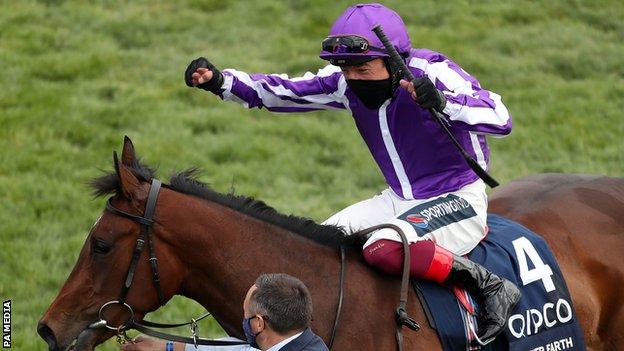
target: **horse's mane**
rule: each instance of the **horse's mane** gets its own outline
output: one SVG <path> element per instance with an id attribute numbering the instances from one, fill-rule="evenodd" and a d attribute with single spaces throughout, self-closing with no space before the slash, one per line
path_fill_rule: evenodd
<path id="1" fill-rule="evenodd" d="M 348 246 L 362 244 L 356 238 L 348 235 L 337 226 L 318 224 L 309 218 L 282 214 L 262 201 L 249 197 L 232 193 L 223 194 L 215 191 L 198 179 L 200 172 L 198 168 L 191 168 L 184 171 L 172 174 L 167 187 L 175 191 L 204 199 L 230 208 L 242 213 L 277 226 L 316 242 L 334 248 L 338 248 L 344 244 Z M 92 180 L 88 183 L 93 190 L 93 195 L 97 197 L 109 194 L 119 194 L 121 190 L 118 174 L 112 172 Z M 135 176 L 141 181 L 149 181 L 155 177 L 155 170 L 137 161 L 130 169 Z"/>

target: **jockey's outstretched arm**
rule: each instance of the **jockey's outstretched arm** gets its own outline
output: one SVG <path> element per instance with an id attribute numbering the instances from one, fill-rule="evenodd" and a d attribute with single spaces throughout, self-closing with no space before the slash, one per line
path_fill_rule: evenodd
<path id="1" fill-rule="evenodd" d="M 226 69 L 221 72 L 205 59 L 199 58 L 191 63 L 186 71 L 185 78 L 187 85 L 194 86 L 210 91 L 219 96 L 224 100 L 237 102 L 248 108 L 265 108 L 274 112 L 303 112 L 319 110 L 333 110 L 345 109 L 346 100 L 344 94 L 346 87 L 346 82 L 339 67 L 331 65 L 322 68 L 315 74 L 308 72 L 302 76 L 291 78 L 284 74 L 251 74 L 233 69 Z M 210 81 L 199 79 L 202 74 Z M 211 72 L 207 75 L 203 73 L 207 68 Z M 197 72 L 202 72 L 198 76 Z M 194 76 L 199 78 L 194 80 Z"/>

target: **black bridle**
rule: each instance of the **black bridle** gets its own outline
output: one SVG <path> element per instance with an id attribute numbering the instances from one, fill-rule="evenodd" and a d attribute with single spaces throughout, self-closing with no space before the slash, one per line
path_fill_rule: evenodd
<path id="1" fill-rule="evenodd" d="M 143 216 L 131 214 L 119 209 L 112 205 L 112 197 L 107 201 L 106 210 L 112 213 L 129 219 L 141 225 L 140 233 L 137 239 L 130 264 L 118 299 L 109 301 L 101 306 L 98 313 L 100 320 L 90 325 L 89 328 L 100 328 L 104 327 L 117 331 L 117 339 L 118 343 L 133 342 L 125 333 L 128 329 L 135 329 L 148 335 L 164 339 L 199 345 L 227 346 L 232 345 L 244 345 L 246 342 L 241 342 L 201 339 L 197 337 L 197 322 L 211 314 L 207 313 L 202 316 L 189 322 L 176 324 L 163 324 L 146 321 L 135 321 L 133 308 L 126 301 L 127 295 L 132 285 L 136 269 L 146 243 L 149 251 L 149 259 L 152 275 L 152 281 L 158 296 L 159 306 L 163 306 L 166 301 L 160 282 L 160 277 L 158 269 L 158 262 L 155 251 L 152 235 L 154 220 L 154 215 L 159 192 L 163 184 L 157 178 L 152 180 Z M 113 305 L 121 305 L 129 311 L 130 315 L 127 321 L 117 326 L 110 326 L 103 317 L 103 312 L 107 307 Z M 188 338 L 164 333 L 153 330 L 148 327 L 161 328 L 173 328 L 190 325 L 192 338 Z"/>
<path id="2" fill-rule="evenodd" d="M 157 292 L 160 306 L 166 303 L 160 283 L 160 278 L 158 268 L 158 261 L 155 254 L 154 245 L 152 237 L 152 227 L 154 223 L 153 217 L 159 192 L 162 184 L 159 180 L 153 178 L 143 216 L 134 215 L 118 209 L 112 205 L 112 197 L 107 201 L 106 208 L 111 213 L 130 219 L 135 222 L 139 223 L 141 227 L 139 236 L 136 242 L 131 262 L 123 284 L 121 290 L 120 295 L 117 301 L 121 304 L 125 303 L 126 298 L 131 286 L 138 263 L 140 257 L 146 242 L 149 250 L 149 259 L 151 267 L 153 284 Z"/>

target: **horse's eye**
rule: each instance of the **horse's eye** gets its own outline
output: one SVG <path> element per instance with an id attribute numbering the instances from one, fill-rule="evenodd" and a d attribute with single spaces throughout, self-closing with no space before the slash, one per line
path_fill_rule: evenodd
<path id="1" fill-rule="evenodd" d="M 93 253 L 98 254 L 104 254 L 108 253 L 111 249 L 111 246 L 107 243 L 101 240 L 98 239 L 94 239 L 92 247 Z"/>

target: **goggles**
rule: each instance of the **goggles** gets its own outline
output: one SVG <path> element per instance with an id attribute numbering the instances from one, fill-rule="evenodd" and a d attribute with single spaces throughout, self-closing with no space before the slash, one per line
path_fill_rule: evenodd
<path id="1" fill-rule="evenodd" d="M 385 49 L 373 46 L 371 46 L 368 40 L 363 37 L 355 35 L 346 35 L 342 36 L 330 36 L 323 40 L 322 45 L 322 50 L 334 54 L 363 54 L 372 51 L 383 53 L 387 53 Z"/>

